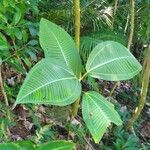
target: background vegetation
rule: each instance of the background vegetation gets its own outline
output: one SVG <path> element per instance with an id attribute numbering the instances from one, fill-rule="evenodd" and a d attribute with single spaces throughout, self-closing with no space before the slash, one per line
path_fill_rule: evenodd
<path id="1" fill-rule="evenodd" d="M 77 149 L 90 149 L 94 150 L 101 149 L 107 150 L 111 149 L 118 150 L 124 149 L 125 150 L 140 149 L 146 150 L 150 149 L 150 98 L 149 73 L 150 59 L 149 55 L 150 43 L 150 0 L 130 0 L 126 1 L 120 0 L 80 0 L 80 21 L 81 19 L 80 43 L 79 52 L 84 65 L 90 53 L 95 46 L 102 41 L 110 40 L 118 42 L 129 48 L 132 53 L 143 66 L 143 71 L 130 81 L 115 83 L 92 78 L 88 77 L 83 80 L 83 87 L 85 91 L 94 90 L 104 95 L 110 101 L 114 104 L 119 113 L 124 124 L 118 127 L 111 125 L 99 144 L 95 144 L 81 117 L 81 110 L 80 106 L 77 116 L 70 122 L 70 117 L 71 106 L 60 107 L 43 105 L 31 105 L 33 104 L 18 105 L 12 110 L 15 101 L 20 88 L 28 72 L 44 55 L 39 43 L 39 21 L 43 17 L 59 25 L 67 31 L 73 38 L 75 37 L 74 18 L 74 0 L 30 0 L 26 1 L 22 0 L 0 0 L 0 59 L 1 66 L 0 79 L 1 86 L 0 97 L 0 143 L 11 142 L 21 140 L 30 140 L 36 144 L 40 144 L 54 140 L 71 140 L 75 143 Z M 136 107 L 140 108 L 138 119 L 135 123 L 131 118 Z"/>

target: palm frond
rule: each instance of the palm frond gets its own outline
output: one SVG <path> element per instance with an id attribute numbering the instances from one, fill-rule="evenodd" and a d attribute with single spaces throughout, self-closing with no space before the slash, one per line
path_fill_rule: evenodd
<path id="1" fill-rule="evenodd" d="M 80 50 L 80 55 L 84 63 L 86 62 L 89 55 L 95 46 L 103 41 L 107 41 L 107 40 L 111 41 L 115 41 L 122 44 L 126 46 L 127 44 L 127 39 L 123 34 L 108 30 L 102 31 L 100 29 L 100 31 L 92 33 L 93 34 L 89 34 L 89 36 L 87 36 L 81 37 Z"/>

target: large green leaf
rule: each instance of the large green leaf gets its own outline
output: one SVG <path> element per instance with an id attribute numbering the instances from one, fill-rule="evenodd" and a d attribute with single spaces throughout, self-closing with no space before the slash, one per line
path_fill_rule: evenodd
<path id="1" fill-rule="evenodd" d="M 0 150 L 19 150 L 19 146 L 15 144 L 11 143 L 6 143 L 4 144 L 0 144 Z"/>
<path id="2" fill-rule="evenodd" d="M 18 141 L 15 143 L 19 146 L 19 150 L 37 150 L 35 148 L 35 144 L 30 141 L 22 140 L 23 141 Z"/>
<path id="3" fill-rule="evenodd" d="M 37 150 L 73 150 L 75 148 L 75 144 L 71 142 L 63 141 L 53 141 L 46 144 L 42 144 L 41 146 L 39 146 Z"/>
<path id="4" fill-rule="evenodd" d="M 105 133 L 107 128 L 110 124 L 112 122 L 116 124 L 117 125 L 121 125 L 122 123 L 121 119 L 120 119 L 119 115 L 115 110 L 113 104 L 112 104 L 109 102 L 102 96 L 98 93 L 93 91 L 88 91 L 90 92 L 86 92 L 83 96 L 82 107 L 82 112 L 83 118 L 89 130 L 92 135 L 95 142 L 98 143 L 102 137 L 104 133 Z"/>
<path id="5" fill-rule="evenodd" d="M 46 58 L 54 58 L 58 60 L 62 60 L 68 65 L 78 77 L 81 71 L 81 62 L 80 57 L 76 49 L 73 41 L 69 34 L 63 29 L 55 24 L 47 20 L 42 18 L 40 22 L 40 43 L 42 48 L 43 48 L 45 55 Z"/>
<path id="6" fill-rule="evenodd" d="M 53 59 L 44 59 L 41 61 L 32 68 L 24 82 L 24 83 L 21 88 L 16 101 L 16 104 L 20 103 L 24 103 L 45 104 L 49 104 L 61 106 L 67 105 L 72 103 L 78 98 L 79 98 L 81 91 L 81 86 L 79 80 L 76 78 L 71 69 L 67 68 L 67 66 L 60 61 Z"/>
<path id="7" fill-rule="evenodd" d="M 87 73 L 88 74 L 93 77 L 111 81 L 115 81 L 126 80 L 130 79 L 139 73 L 142 68 L 140 64 L 130 52 L 127 48 L 120 44 L 116 42 L 110 41 L 106 41 L 99 44 L 94 48 L 89 57 L 87 61 L 86 67 Z"/>

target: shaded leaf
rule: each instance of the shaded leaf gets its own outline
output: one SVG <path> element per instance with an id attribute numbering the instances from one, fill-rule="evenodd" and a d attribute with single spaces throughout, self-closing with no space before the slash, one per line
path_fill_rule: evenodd
<path id="1" fill-rule="evenodd" d="M 13 21 L 15 25 L 18 24 L 18 23 L 20 20 L 22 16 L 21 11 L 20 9 L 16 7 L 15 10 L 16 8 L 16 13 L 15 13 Z"/>

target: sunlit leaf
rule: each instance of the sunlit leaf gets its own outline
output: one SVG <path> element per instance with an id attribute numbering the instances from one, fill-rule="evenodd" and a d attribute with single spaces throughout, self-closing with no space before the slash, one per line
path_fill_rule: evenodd
<path id="1" fill-rule="evenodd" d="M 81 71 L 81 61 L 73 40 L 72 39 L 70 35 L 62 28 L 51 22 L 45 19 L 41 19 L 40 24 L 40 43 L 42 48 L 43 48 L 45 55 L 46 58 L 54 58 L 58 60 L 61 60 L 65 62 L 67 66 L 69 66 L 78 77 Z"/>
<path id="2" fill-rule="evenodd" d="M 75 148 L 75 144 L 71 142 L 63 141 L 53 141 L 46 144 L 43 144 L 40 146 L 39 147 L 37 150 L 73 150 Z"/>
<path id="3" fill-rule="evenodd" d="M 111 41 L 107 41 L 99 44 L 95 47 L 89 56 L 86 66 L 87 74 L 95 78 L 97 78 L 105 80 L 114 81 L 127 80 L 132 78 L 136 75 L 141 71 L 142 67 L 140 64 L 130 52 L 128 49 L 119 43 Z"/>
<path id="4" fill-rule="evenodd" d="M 88 91 L 90 92 L 86 92 L 83 96 L 82 107 L 82 112 L 83 118 L 89 130 L 92 135 L 95 142 L 98 143 L 102 137 L 105 132 L 106 132 L 107 128 L 110 124 L 111 122 L 117 125 L 121 125 L 122 123 L 121 119 L 120 119 L 119 115 L 115 110 L 113 104 L 112 104 L 109 102 L 102 96 L 98 93 L 93 91 Z"/>
<path id="5" fill-rule="evenodd" d="M 4 144 L 0 144 L 0 150 L 20 150 L 18 145 L 11 143 L 6 143 Z"/>
<path id="6" fill-rule="evenodd" d="M 67 105 L 72 103 L 78 98 L 79 98 L 81 91 L 81 87 L 80 83 L 73 73 L 71 69 L 67 68 L 67 66 L 60 61 L 52 59 L 44 59 L 38 63 L 32 68 L 24 82 L 17 97 L 16 104 L 20 103 L 24 103 L 45 104 L 49 104 L 61 106 Z"/>

